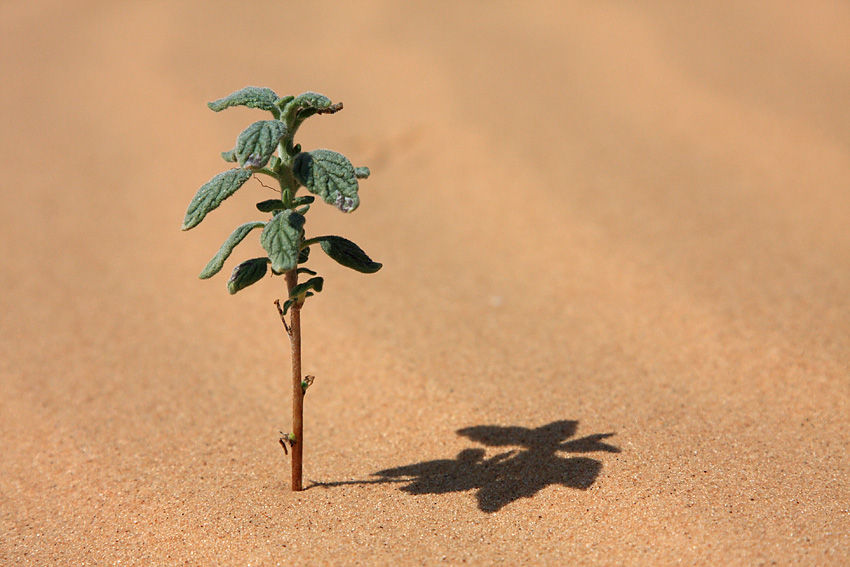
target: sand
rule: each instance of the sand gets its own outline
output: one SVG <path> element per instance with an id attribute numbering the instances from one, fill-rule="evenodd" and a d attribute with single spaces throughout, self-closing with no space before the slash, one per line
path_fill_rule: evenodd
<path id="1" fill-rule="evenodd" d="M 206 2 L 7 2 L 0 4 L 2 163 L 0 340 L 0 564 L 7 565 L 487 565 L 850 564 L 850 73 L 850 7 L 838 2 L 453 3 L 368 2 L 355 5 Z M 188 201 L 202 183 L 227 166 L 217 156 L 260 111 L 236 109 L 214 115 L 204 103 L 247 85 L 266 85 L 281 94 L 315 90 L 346 103 L 344 112 L 307 121 L 298 139 L 305 148 L 330 147 L 373 169 L 361 186 L 362 206 L 350 216 L 315 205 L 306 227 L 311 234 L 340 233 L 356 241 L 385 268 L 371 277 L 350 272 L 317 254 L 312 265 L 326 275 L 326 288 L 303 309 L 305 371 L 318 376 L 306 399 L 305 492 L 288 491 L 288 461 L 276 439 L 289 425 L 288 346 L 273 304 L 284 282 L 270 277 L 231 298 L 224 274 L 203 282 L 196 275 L 233 227 L 258 216 L 251 205 L 274 195 L 253 180 L 190 233 L 178 230 Z M 233 259 L 254 257 L 260 246 L 250 238 Z"/>

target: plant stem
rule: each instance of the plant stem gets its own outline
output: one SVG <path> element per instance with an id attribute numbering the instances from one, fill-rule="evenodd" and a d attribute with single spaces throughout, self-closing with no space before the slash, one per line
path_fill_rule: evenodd
<path id="1" fill-rule="evenodd" d="M 294 440 L 291 446 L 292 450 L 291 467 L 291 491 L 300 491 L 302 487 L 303 422 L 303 404 L 304 392 L 302 387 L 301 364 L 301 340 L 300 317 L 301 306 L 296 303 L 290 309 L 290 315 L 289 334 L 291 350 L 292 390 L 292 433 Z M 297 284 L 298 276 L 296 268 L 284 273 L 289 295 Z"/>
<path id="2" fill-rule="evenodd" d="M 290 307 L 290 321 L 287 331 L 289 335 L 291 350 L 292 388 L 292 435 L 294 439 L 291 442 L 292 453 L 291 462 L 291 491 L 302 491 L 303 420 L 303 407 L 304 389 L 302 385 L 301 352 L 300 303 L 297 302 Z M 292 169 L 296 152 L 290 153 L 289 148 L 295 149 L 292 141 L 297 129 L 293 115 L 279 116 L 287 124 L 287 133 L 278 145 L 278 155 L 281 161 L 275 173 L 281 188 L 281 199 L 288 210 L 293 208 L 298 185 Z M 288 297 L 292 297 L 292 291 L 298 283 L 298 272 L 296 267 L 284 273 L 288 293 Z"/>
<path id="3" fill-rule="evenodd" d="M 322 236 L 318 237 L 314 237 L 302 241 L 300 248 L 302 250 L 314 244 L 319 243 L 327 238 L 326 236 Z"/>

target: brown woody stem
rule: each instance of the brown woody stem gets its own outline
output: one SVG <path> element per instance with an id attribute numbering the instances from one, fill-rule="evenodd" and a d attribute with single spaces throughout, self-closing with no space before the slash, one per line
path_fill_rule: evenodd
<path id="1" fill-rule="evenodd" d="M 303 404 L 304 392 L 302 387 L 301 364 L 301 340 L 300 317 L 301 305 L 295 303 L 290 309 L 290 321 L 287 329 L 290 341 L 291 351 L 292 385 L 292 434 L 295 438 L 291 442 L 292 453 L 291 464 L 291 490 L 296 491 L 302 490 L 302 463 L 303 441 Z M 289 295 L 297 284 L 298 276 L 296 268 L 285 272 L 285 278 Z"/>

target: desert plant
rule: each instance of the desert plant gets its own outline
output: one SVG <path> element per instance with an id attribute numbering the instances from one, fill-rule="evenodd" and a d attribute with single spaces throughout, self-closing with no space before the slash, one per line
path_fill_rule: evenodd
<path id="1" fill-rule="evenodd" d="M 259 211 L 272 214 L 270 219 L 243 224 L 235 229 L 199 275 L 204 280 L 219 272 L 235 247 L 253 230 L 262 229 L 259 240 L 268 255 L 243 261 L 234 268 L 227 282 L 228 291 L 233 294 L 261 280 L 270 268 L 273 275 L 283 275 L 288 293 L 284 301 L 276 300 L 275 304 L 290 341 L 292 384 L 292 432 L 282 434 L 280 442 L 284 449 L 291 447 L 292 490 L 302 490 L 303 421 L 303 396 L 313 380 L 313 376 L 301 377 L 301 330 L 300 313 L 306 299 L 323 289 L 324 279 L 303 265 L 308 259 L 311 246 L 318 244 L 326 254 L 342 265 L 363 273 L 375 273 L 382 265 L 372 261 L 361 248 L 349 240 L 333 235 L 307 238 L 305 234 L 305 216 L 315 198 L 311 195 L 297 195 L 301 187 L 344 212 L 351 212 L 359 206 L 358 180 L 369 176 L 369 168 L 354 167 L 344 155 L 325 149 L 302 151 L 300 145 L 294 143 L 294 136 L 305 119 L 318 114 L 332 114 L 342 109 L 342 103 L 333 104 L 327 96 L 312 92 L 282 98 L 269 88 L 246 87 L 207 105 L 215 112 L 234 106 L 244 106 L 269 111 L 273 119 L 254 122 L 240 133 L 233 149 L 222 153 L 223 160 L 239 165 L 217 175 L 199 189 L 190 203 L 181 230 L 191 229 L 256 174 L 263 174 L 277 180 L 281 198 L 261 201 L 255 205 Z M 305 281 L 298 281 L 301 275 L 308 277 Z"/>

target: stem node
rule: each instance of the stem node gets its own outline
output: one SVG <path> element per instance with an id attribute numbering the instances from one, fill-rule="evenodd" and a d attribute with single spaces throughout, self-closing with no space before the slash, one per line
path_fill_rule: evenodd
<path id="1" fill-rule="evenodd" d="M 286 320 L 284 312 L 279 299 L 276 299 L 274 303 L 276 305 L 279 315 L 287 333 L 291 339 L 292 335 L 292 331 Z"/>

